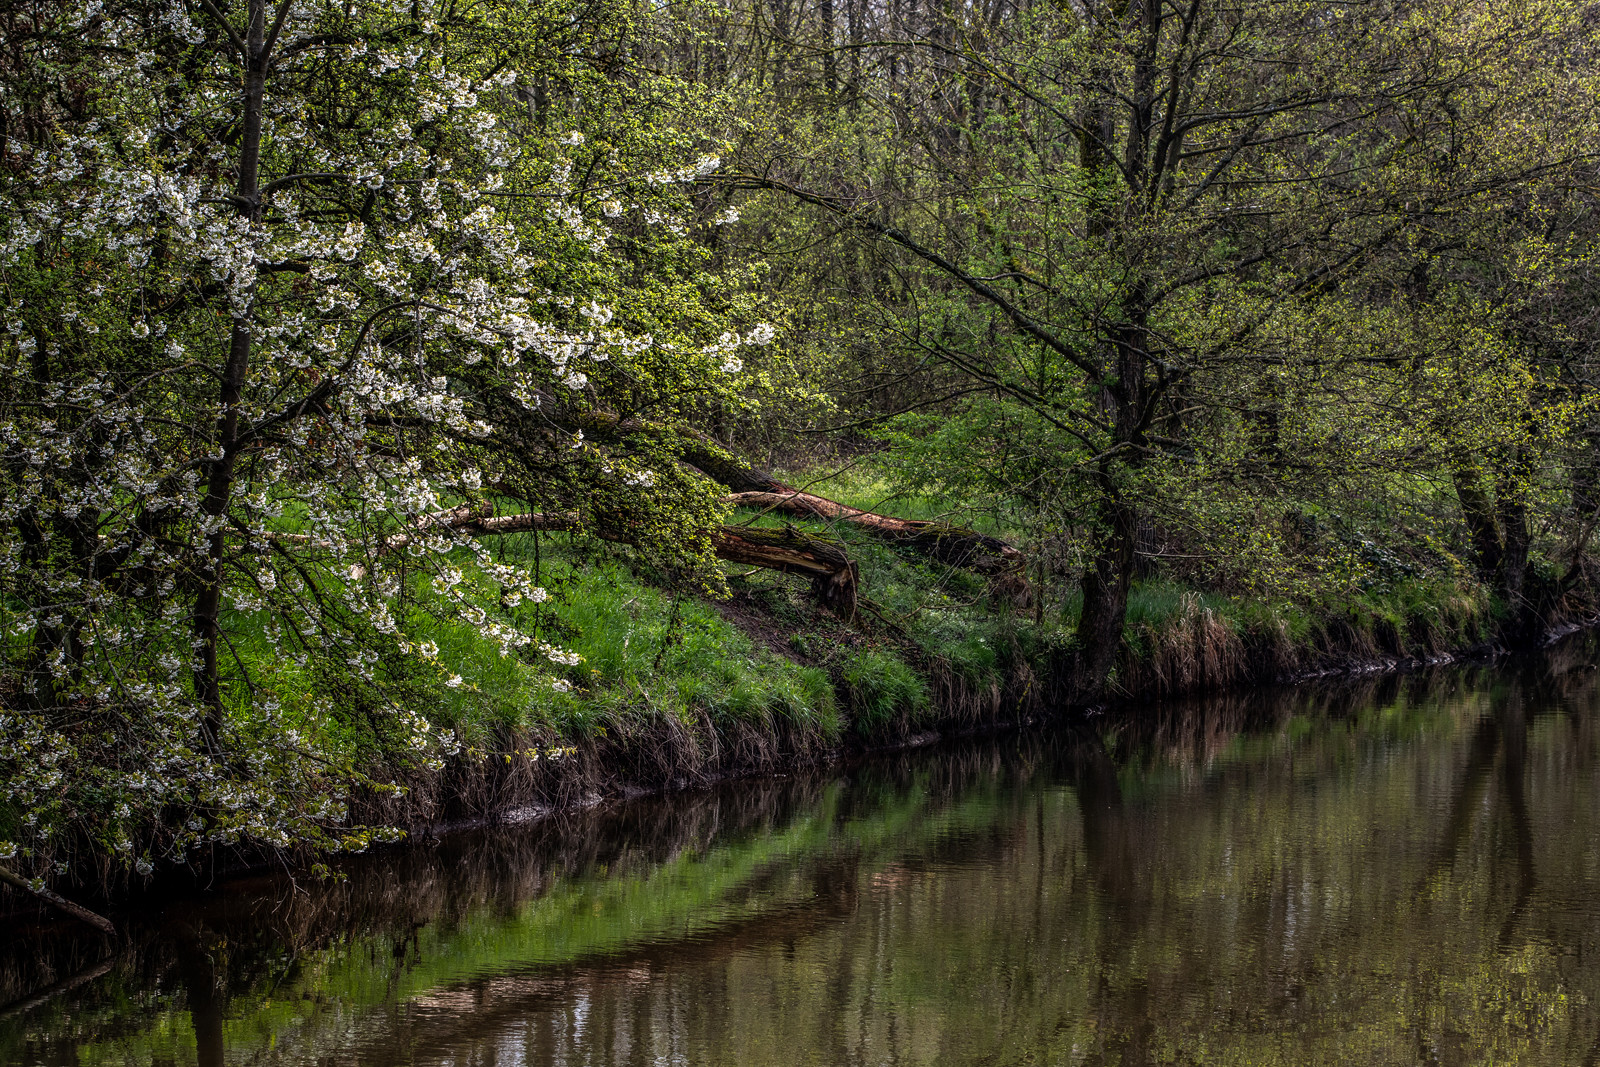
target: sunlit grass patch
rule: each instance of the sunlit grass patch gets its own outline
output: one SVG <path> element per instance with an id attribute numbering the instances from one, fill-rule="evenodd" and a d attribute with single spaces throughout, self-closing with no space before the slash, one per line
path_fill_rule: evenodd
<path id="1" fill-rule="evenodd" d="M 913 721 L 923 716 L 931 709 L 931 697 L 927 683 L 919 673 L 899 657 L 885 650 L 872 649 L 857 652 L 845 663 L 841 675 L 850 695 L 855 729 L 860 733 L 869 734 L 893 721 L 898 715 Z"/>

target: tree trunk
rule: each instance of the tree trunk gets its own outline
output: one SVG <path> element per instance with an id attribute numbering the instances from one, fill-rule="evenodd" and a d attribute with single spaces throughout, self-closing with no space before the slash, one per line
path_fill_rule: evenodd
<path id="1" fill-rule="evenodd" d="M 214 755 L 220 750 L 223 705 L 219 670 L 220 612 L 224 573 L 225 541 L 222 520 L 230 504 L 240 443 L 239 409 L 248 375 L 253 346 L 251 323 L 254 290 L 252 285 L 243 306 L 233 312 L 227 356 L 221 377 L 215 458 L 208 467 L 206 490 L 200 510 L 219 527 L 209 537 L 206 563 L 196 601 L 194 627 L 199 644 L 200 664 L 195 673 L 195 694 L 206 710 L 201 730 L 203 746 Z M 267 63 L 265 0 L 250 0 L 243 55 L 244 105 L 235 196 L 242 217 L 253 222 L 260 214 L 259 161 L 263 125 Z"/>
<path id="2" fill-rule="evenodd" d="M 1526 504 L 1520 492 L 1511 488 L 1504 488 L 1497 496 L 1497 515 L 1503 536 L 1504 551 L 1499 560 L 1496 572 L 1498 589 L 1508 602 L 1521 602 L 1525 600 L 1530 534 L 1528 525 Z"/>
<path id="3" fill-rule="evenodd" d="M 1105 405 L 1112 424 L 1112 445 L 1101 460 L 1096 477 L 1101 540 L 1083 578 L 1083 606 L 1074 639 L 1074 675 L 1069 690 L 1073 704 L 1092 704 L 1104 698 L 1107 683 L 1121 648 L 1129 594 L 1137 557 L 1139 511 L 1120 486 L 1120 471 L 1137 464 L 1151 408 L 1146 369 L 1148 349 L 1146 291 L 1136 283 L 1129 292 L 1130 315 L 1111 335 L 1108 357 L 1116 372 L 1105 387 Z"/>
<path id="4" fill-rule="evenodd" d="M 838 90 L 837 77 L 835 8 L 833 0 L 819 0 L 819 13 L 821 17 L 823 79 L 828 99 L 835 99 Z"/>
<path id="5" fill-rule="evenodd" d="M 1083 579 L 1083 607 L 1075 633 L 1071 683 L 1067 690 L 1069 703 L 1079 705 L 1093 703 L 1103 698 L 1106 686 L 1121 646 L 1134 565 L 1138 518 L 1136 510 L 1112 491 L 1104 502 L 1102 518 L 1105 527 L 1095 557 L 1086 568 Z"/>
<path id="6" fill-rule="evenodd" d="M 1528 571 L 1530 539 L 1525 485 L 1531 474 L 1520 455 L 1514 465 L 1514 470 L 1497 485 L 1496 513 L 1505 548 L 1496 573 L 1497 590 L 1505 601 L 1510 617 L 1506 635 L 1510 644 L 1516 647 L 1530 647 L 1537 643 L 1543 630 L 1543 614 L 1546 598 L 1538 580 L 1530 583 Z"/>
<path id="7" fill-rule="evenodd" d="M 854 620 L 858 604 L 859 572 L 857 566 L 837 543 L 788 527 L 782 530 L 732 526 L 723 526 L 712 534 L 713 548 L 720 559 L 811 577 L 813 595 L 837 615 L 848 620 Z"/>
<path id="8" fill-rule="evenodd" d="M 1451 461 L 1451 475 L 1463 519 L 1468 529 L 1475 565 L 1480 578 L 1485 581 L 1494 582 L 1500 570 L 1503 545 L 1493 505 L 1487 493 L 1483 490 L 1477 469 L 1466 455 L 1455 455 Z"/>
<path id="9" fill-rule="evenodd" d="M 1574 534 L 1566 572 L 1559 581 L 1563 590 L 1572 588 L 1585 578 L 1585 555 L 1596 526 L 1600 521 L 1600 430 L 1588 424 L 1581 434 L 1582 448 L 1570 470 L 1572 506 L 1576 513 L 1578 528 Z"/>

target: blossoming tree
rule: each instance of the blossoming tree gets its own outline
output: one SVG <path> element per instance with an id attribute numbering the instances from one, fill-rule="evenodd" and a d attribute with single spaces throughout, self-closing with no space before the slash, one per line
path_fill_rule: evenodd
<path id="1" fill-rule="evenodd" d="M 39 0 L 10 6 L 0 61 L 0 601 L 7 635 L 0 716 L 0 851 L 36 871 L 64 832 L 90 835 L 138 868 L 209 841 L 356 847 L 380 831 L 347 826 L 346 803 L 370 759 L 317 746 L 303 725 L 337 684 L 389 743 L 430 761 L 449 753 L 451 737 L 397 697 L 392 681 L 422 675 L 460 683 L 433 643 L 409 624 L 408 590 L 427 582 L 433 610 L 458 613 L 512 656 L 561 665 L 573 656 L 540 636 L 537 576 L 498 560 L 472 536 L 505 501 L 627 528 L 635 539 L 702 554 L 718 493 L 676 463 L 661 439 L 586 441 L 571 415 L 596 408 L 669 426 L 714 403 L 738 403 L 744 346 L 770 342 L 772 329 L 746 315 L 738 284 L 700 270 L 689 185 L 716 167 L 714 149 L 676 131 L 670 119 L 698 102 L 680 86 L 628 70 L 620 13 L 554 1 L 463 6 L 427 0 Z M 236 647 L 242 634 L 258 634 L 277 654 L 247 662 Z M 461 591 L 485 582 L 500 588 L 498 616 Z"/>

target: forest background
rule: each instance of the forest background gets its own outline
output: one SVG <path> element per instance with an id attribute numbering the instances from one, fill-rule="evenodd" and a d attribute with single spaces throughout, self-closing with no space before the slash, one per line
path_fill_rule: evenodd
<path id="1" fill-rule="evenodd" d="M 1530 644 L 1593 615 L 1600 470 L 1595 305 L 1598 8 L 1568 0 L 1145 0 L 816 0 L 636 4 L 622 0 L 8 0 L 0 13 L 0 869 L 18 887 L 75 882 L 106 888 L 226 857 L 360 849 L 409 827 L 636 785 L 667 787 L 947 728 L 1368 662 Z"/>

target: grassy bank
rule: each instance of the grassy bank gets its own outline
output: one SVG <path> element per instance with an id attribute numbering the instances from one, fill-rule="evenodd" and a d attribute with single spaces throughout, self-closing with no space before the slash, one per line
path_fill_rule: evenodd
<path id="1" fill-rule="evenodd" d="M 410 830 L 581 806 L 602 797 L 677 788 L 836 758 L 845 751 L 904 744 L 935 735 L 990 728 L 1058 710 L 1080 602 L 1064 582 L 1029 600 L 977 573 L 931 561 L 910 546 L 876 540 L 852 525 L 806 523 L 806 532 L 835 539 L 859 566 L 861 596 L 856 616 L 846 619 L 817 605 L 806 580 L 764 569 L 723 564 L 721 590 L 661 569 L 628 547 L 564 533 L 486 537 L 484 545 L 499 561 L 535 563 L 549 600 L 513 608 L 538 613 L 549 642 L 577 655 L 554 666 L 530 650 L 508 655 L 492 633 L 441 607 L 424 575 L 416 575 L 404 628 L 414 638 L 438 646 L 436 655 L 408 666 L 412 677 L 391 679 L 408 697 L 404 723 L 344 696 L 338 678 L 314 675 L 257 629 L 238 625 L 236 649 L 303 749 L 332 764 L 358 768 L 376 785 L 349 796 L 348 823 Z M 1499 621 L 1496 606 L 1477 584 L 1457 577 L 1407 575 L 1336 598 L 1273 604 L 1190 585 L 1156 571 L 1135 586 L 1111 696 L 1130 703 L 1356 668 L 1382 668 L 1492 649 Z M 37 852 L 76 893 L 110 895 L 138 886 L 147 872 L 117 864 L 102 841 L 61 835 L 56 851 Z M 912 518 L 941 518 L 933 500 L 891 499 L 872 475 L 836 477 L 818 489 L 843 502 Z M 117 828 L 133 856 L 156 854 L 136 817 Z M 256 862 L 273 852 L 243 839 L 240 852 L 212 852 L 214 863 Z M 772 528 L 788 523 L 783 517 L 745 509 L 729 521 Z M 500 590 L 465 591 L 490 609 Z M 266 731 L 272 723 L 240 720 L 234 729 Z M 422 734 L 447 741 L 407 750 Z M 993 523 L 987 532 L 1016 536 Z"/>
<path id="2" fill-rule="evenodd" d="M 816 605 L 804 580 L 768 570 L 724 564 L 725 596 L 677 584 L 622 547 L 547 537 L 541 548 L 560 640 L 584 659 L 569 671 L 571 692 L 553 693 L 518 680 L 518 666 L 466 629 L 451 632 L 449 649 L 466 679 L 436 715 L 468 742 L 468 752 L 441 771 L 409 774 L 406 799 L 376 803 L 366 815 L 414 824 L 576 804 L 600 795 L 673 787 L 834 756 L 842 750 L 900 744 L 928 735 L 991 727 L 1053 710 L 1080 603 L 1070 592 L 1045 603 L 1022 603 L 973 572 L 932 562 L 911 548 L 879 541 L 846 524 L 804 523 L 805 531 L 836 539 L 860 567 L 862 596 L 857 617 L 847 620 Z M 1264 604 L 1152 575 L 1132 590 L 1125 642 L 1113 680 L 1113 698 L 1131 702 L 1234 688 L 1327 672 L 1431 662 L 1494 648 L 1497 608 L 1476 582 L 1418 575 L 1316 603 Z M 900 498 L 888 501 L 872 476 L 845 476 L 819 488 L 842 502 L 913 518 L 939 518 L 935 501 Z M 731 522 L 781 527 L 787 518 L 744 509 Z M 561 760 L 519 758 L 516 753 L 542 747 L 567 753 Z M 497 552 L 532 551 L 509 537 Z"/>

